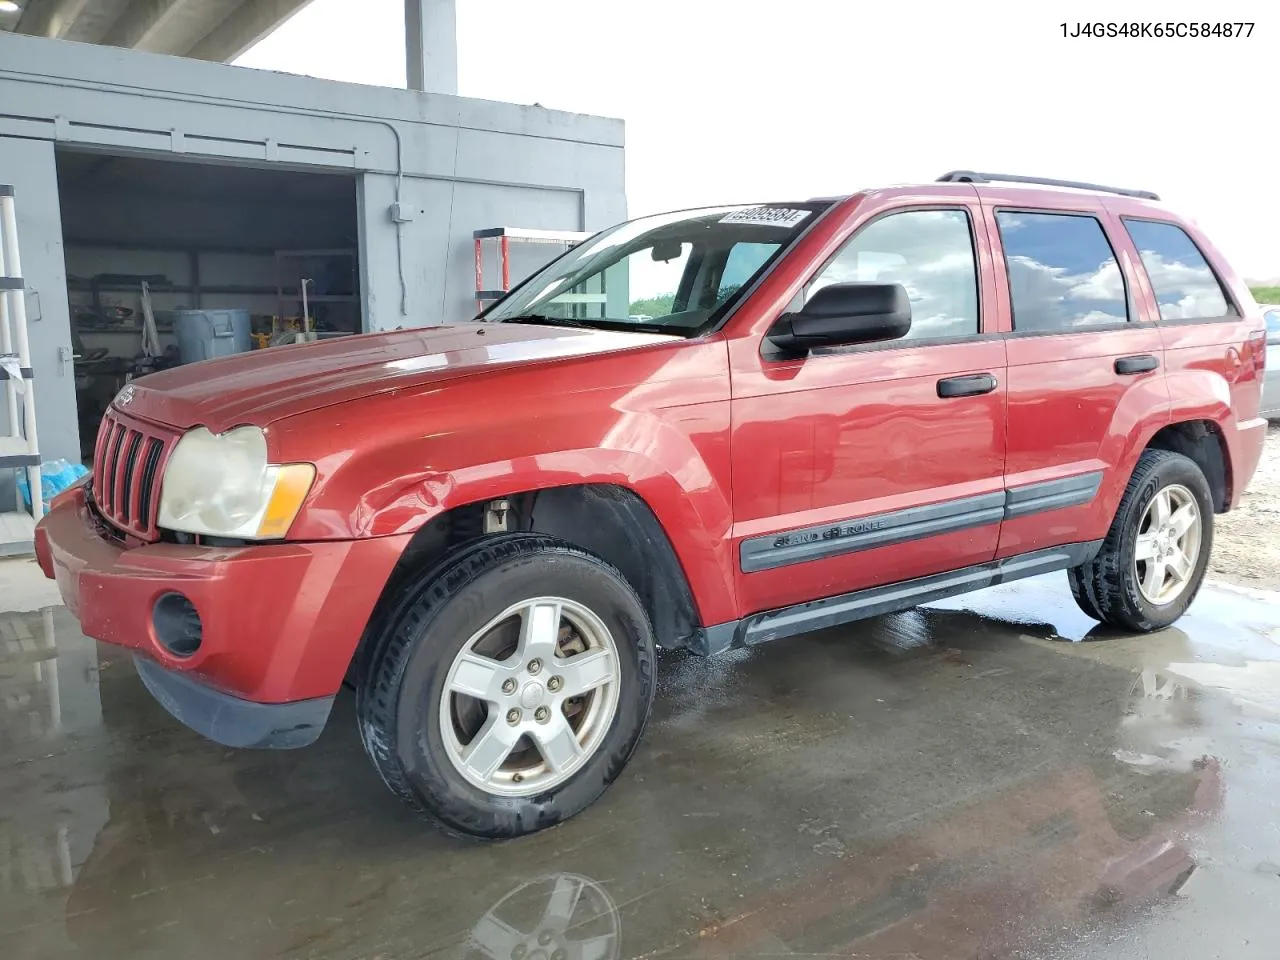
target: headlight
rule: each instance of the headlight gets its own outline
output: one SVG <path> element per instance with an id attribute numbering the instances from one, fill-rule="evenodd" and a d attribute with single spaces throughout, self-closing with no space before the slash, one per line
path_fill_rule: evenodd
<path id="1" fill-rule="evenodd" d="M 315 468 L 310 464 L 269 465 L 265 435 L 258 427 L 240 427 L 216 436 L 202 427 L 188 431 L 177 443 L 163 475 L 158 520 L 159 526 L 175 531 L 232 538 L 269 539 L 284 537 L 314 482 Z"/>

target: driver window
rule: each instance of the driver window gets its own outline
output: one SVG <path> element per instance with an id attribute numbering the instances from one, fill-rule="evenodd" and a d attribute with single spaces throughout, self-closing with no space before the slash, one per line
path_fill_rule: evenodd
<path id="1" fill-rule="evenodd" d="M 980 326 L 976 260 L 969 216 L 965 209 L 950 210 L 912 210 L 885 216 L 860 229 L 810 283 L 805 292 L 805 300 L 827 284 L 846 282 L 901 283 L 906 290 L 912 306 L 912 325 L 904 340 L 951 338 L 977 334 Z"/>

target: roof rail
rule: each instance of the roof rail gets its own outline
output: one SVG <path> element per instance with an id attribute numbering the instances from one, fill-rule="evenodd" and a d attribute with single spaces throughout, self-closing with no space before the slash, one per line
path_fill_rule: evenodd
<path id="1" fill-rule="evenodd" d="M 997 182 L 1006 182 L 1081 189 L 1155 201 L 1159 201 L 1159 196 L 1151 191 L 1112 187 L 1083 182 L 962 170 L 949 172 L 938 178 L 937 182 L 982 183 Z"/>

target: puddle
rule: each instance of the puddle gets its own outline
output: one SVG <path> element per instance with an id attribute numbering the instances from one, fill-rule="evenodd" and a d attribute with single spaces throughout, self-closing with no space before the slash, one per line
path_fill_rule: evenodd
<path id="1" fill-rule="evenodd" d="M 301 751 L 227 751 L 179 727 L 143 690 L 127 657 L 85 639 L 61 607 L 0 614 L 0 953 L 22 959 L 178 956 L 192 960 L 358 960 L 450 956 L 519 960 L 686 960 L 771 955 L 1068 960 L 1280 956 L 1273 904 L 1280 891 L 1280 604 L 1273 595 L 1208 587 L 1178 627 L 1147 636 L 1106 635 L 1074 606 L 1062 579 L 1029 580 L 889 617 L 706 660 L 664 653 L 654 722 L 630 766 L 590 810 L 552 830 L 509 844 L 462 844 L 431 831 L 387 792 L 362 755 L 350 697 L 340 697 L 330 726 L 316 745 Z"/>

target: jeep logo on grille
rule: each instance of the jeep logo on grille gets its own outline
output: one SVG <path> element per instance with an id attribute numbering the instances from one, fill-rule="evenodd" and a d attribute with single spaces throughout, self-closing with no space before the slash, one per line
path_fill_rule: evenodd
<path id="1" fill-rule="evenodd" d="M 134 399 L 135 389 L 132 385 L 127 385 L 121 390 L 116 399 L 116 404 L 122 407 L 128 405 Z"/>

